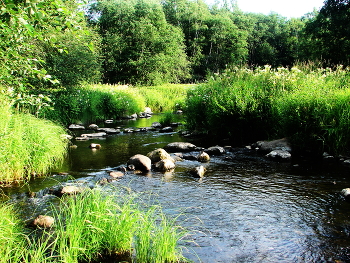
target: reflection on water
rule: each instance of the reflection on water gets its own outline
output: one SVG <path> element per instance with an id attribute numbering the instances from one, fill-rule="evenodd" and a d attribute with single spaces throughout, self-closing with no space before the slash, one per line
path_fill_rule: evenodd
<path id="1" fill-rule="evenodd" d="M 206 166 L 208 170 L 205 177 L 201 180 L 191 178 L 186 171 L 200 164 L 194 161 L 177 162 L 177 167 L 173 173 L 164 174 L 153 172 L 146 176 L 129 174 L 118 181 L 112 183 L 113 187 L 128 187 L 137 192 L 152 192 L 151 202 L 159 203 L 169 215 L 181 214 L 179 223 L 191 230 L 191 236 L 183 242 L 185 255 L 195 262 L 332 262 L 337 260 L 350 261 L 350 254 L 350 227 L 349 204 L 339 194 L 342 188 L 350 187 L 349 169 L 335 164 L 308 164 L 272 163 L 256 155 L 250 156 L 238 153 L 229 153 L 232 158 L 214 157 Z M 171 142 L 185 140 L 174 133 L 163 134 L 156 132 L 138 133 L 113 135 L 101 140 L 79 141 L 75 142 L 78 148 L 71 151 L 64 168 L 75 178 L 106 173 L 106 170 L 126 163 L 129 157 L 137 153 L 145 154 L 154 149 L 162 147 Z M 33 192 L 62 178 L 57 176 L 50 179 L 37 179 L 29 185 Z M 149 120 L 144 119 L 137 122 L 127 122 L 126 126 L 145 127 L 158 120 L 154 117 Z M 99 151 L 93 151 L 87 147 L 92 142 L 98 142 L 103 146 Z M 27 191 L 23 188 L 17 191 Z"/>

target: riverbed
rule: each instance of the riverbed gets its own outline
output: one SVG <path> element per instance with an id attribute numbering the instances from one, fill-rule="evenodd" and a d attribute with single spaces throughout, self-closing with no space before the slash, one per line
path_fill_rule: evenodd
<path id="1" fill-rule="evenodd" d="M 178 216 L 177 222 L 191 232 L 182 243 L 184 256 L 195 262 L 335 262 L 339 260 L 350 263 L 350 203 L 345 201 L 340 193 L 343 188 L 350 187 L 350 168 L 341 164 L 329 162 L 295 162 L 279 163 L 268 160 L 258 153 L 248 154 L 243 147 L 241 151 L 236 149 L 222 156 L 212 156 L 211 161 L 203 165 L 208 169 L 203 179 L 192 178 L 187 171 L 201 164 L 199 162 L 187 160 L 176 163 L 175 172 L 163 174 L 158 172 L 141 175 L 129 173 L 124 177 L 112 183 L 111 187 L 126 188 L 146 196 L 148 201 L 161 205 L 166 213 L 172 217 Z M 59 182 L 71 179 L 82 179 L 103 175 L 118 166 L 125 164 L 133 154 L 146 154 L 154 149 L 161 148 L 171 142 L 188 141 L 176 132 L 162 133 L 155 131 L 133 133 L 122 133 L 108 136 L 102 139 L 91 139 L 87 141 L 72 141 L 78 148 L 71 149 L 63 166 L 53 171 L 51 178 L 37 178 L 21 188 L 3 189 L 4 193 L 14 200 L 28 200 L 28 192 L 38 192 Z M 107 127 L 149 127 L 154 122 L 159 120 L 159 115 L 151 118 L 125 121 L 112 123 Z M 213 146 L 207 141 L 190 141 L 201 147 Z M 101 143 L 101 149 L 93 150 L 89 148 L 90 143 Z"/>

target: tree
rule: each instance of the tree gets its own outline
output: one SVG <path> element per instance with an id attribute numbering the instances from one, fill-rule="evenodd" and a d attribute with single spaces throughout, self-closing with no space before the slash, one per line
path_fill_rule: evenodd
<path id="1" fill-rule="evenodd" d="M 167 23 L 162 7 L 159 2 L 148 0 L 132 0 L 128 1 L 118 0 L 108 1 L 102 0 L 90 9 L 90 17 L 94 17 L 94 13 L 99 15 L 97 22 L 100 32 L 103 38 L 103 50 L 105 59 L 104 64 L 104 81 L 108 83 L 116 83 L 120 82 L 127 83 L 157 84 L 167 82 L 178 82 L 182 81 L 188 77 L 188 61 L 184 50 L 183 35 L 180 29 Z"/>
<path id="2" fill-rule="evenodd" d="M 309 34 L 312 40 L 316 44 L 312 47 L 316 50 L 312 53 L 314 59 L 322 60 L 326 65 L 339 64 L 349 65 L 350 57 L 350 9 L 349 0 L 326 0 L 324 5 L 315 19 L 307 22 L 306 33 Z"/>

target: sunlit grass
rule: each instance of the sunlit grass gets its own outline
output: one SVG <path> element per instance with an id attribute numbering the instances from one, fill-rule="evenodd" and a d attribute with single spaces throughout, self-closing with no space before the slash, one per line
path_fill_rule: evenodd
<path id="1" fill-rule="evenodd" d="M 0 115 L 1 113 L 0 124 L 0 134 L 2 144 L 0 148 L 0 183 L 7 184 L 17 181 L 24 180 L 29 180 L 32 176 L 42 175 L 48 172 L 50 168 L 60 164 L 66 153 L 66 149 L 67 141 L 61 136 L 66 133 L 63 128 L 49 121 L 37 118 L 29 114 L 17 113 L 12 111 L 9 101 L 3 96 L 1 96 Z"/>

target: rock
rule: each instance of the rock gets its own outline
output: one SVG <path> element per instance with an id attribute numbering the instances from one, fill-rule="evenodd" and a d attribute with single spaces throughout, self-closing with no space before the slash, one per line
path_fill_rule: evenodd
<path id="1" fill-rule="evenodd" d="M 91 143 L 89 147 L 89 148 L 94 149 L 101 149 L 101 145 L 100 144 L 92 143 Z"/>
<path id="2" fill-rule="evenodd" d="M 289 141 L 285 138 L 280 139 L 271 141 L 259 141 L 252 145 L 252 147 L 257 149 L 259 151 L 268 153 L 275 150 L 281 150 L 286 151 L 291 153 L 291 147 Z"/>
<path id="3" fill-rule="evenodd" d="M 60 191 L 60 195 L 73 195 L 78 194 L 84 191 L 87 188 L 85 188 L 71 185 L 67 185 L 63 187 Z"/>
<path id="4" fill-rule="evenodd" d="M 209 147 L 209 148 L 204 150 L 207 154 L 212 155 L 221 155 L 225 153 L 226 152 L 224 148 L 220 146 L 212 146 L 214 147 Z"/>
<path id="5" fill-rule="evenodd" d="M 150 107 L 145 107 L 144 113 L 148 114 L 152 114 L 153 113 Z"/>
<path id="6" fill-rule="evenodd" d="M 279 161 L 287 161 L 291 160 L 291 156 L 290 152 L 283 150 L 274 150 L 267 154 L 266 157 L 267 157 L 274 160 Z"/>
<path id="7" fill-rule="evenodd" d="M 62 134 L 61 137 L 63 140 L 69 140 L 73 139 L 73 136 L 71 135 L 66 134 Z"/>
<path id="8" fill-rule="evenodd" d="M 144 155 L 138 154 L 136 154 L 129 159 L 127 163 L 129 165 L 133 165 L 135 168 L 135 170 L 139 170 L 143 172 L 146 172 L 151 170 L 151 159 L 148 157 Z"/>
<path id="9" fill-rule="evenodd" d="M 132 119 L 135 119 L 139 116 L 135 113 L 130 116 Z"/>
<path id="10" fill-rule="evenodd" d="M 203 178 L 206 171 L 206 168 L 201 165 L 201 166 L 196 167 L 190 170 L 190 174 L 196 178 Z"/>
<path id="11" fill-rule="evenodd" d="M 165 159 L 172 159 L 170 155 L 163 149 L 162 148 L 158 148 L 158 149 L 152 151 L 147 154 L 147 158 L 148 157 L 151 159 L 152 163 L 155 163 Z"/>
<path id="12" fill-rule="evenodd" d="M 77 149 L 79 147 L 76 145 L 70 145 L 69 148 L 72 149 Z"/>
<path id="13" fill-rule="evenodd" d="M 174 143 L 170 143 L 164 147 L 167 150 L 172 152 L 185 151 L 192 151 L 196 149 L 196 146 L 190 143 L 186 142 L 172 142 Z"/>
<path id="14" fill-rule="evenodd" d="M 126 128 L 125 130 L 124 128 L 124 133 L 133 133 L 134 131 L 134 129 L 130 128 Z"/>
<path id="15" fill-rule="evenodd" d="M 152 115 L 148 113 L 142 112 L 139 114 L 139 118 L 148 118 L 152 117 Z"/>
<path id="16" fill-rule="evenodd" d="M 176 114 L 183 114 L 183 111 L 182 110 L 178 110 L 177 109 Z"/>
<path id="17" fill-rule="evenodd" d="M 196 159 L 200 162 L 208 162 L 210 161 L 210 157 L 209 154 L 203 151 L 204 152 L 200 152 L 197 156 Z"/>
<path id="18" fill-rule="evenodd" d="M 168 126 L 169 127 L 165 127 L 159 130 L 159 132 L 165 133 L 168 132 L 174 132 L 174 129 L 172 127 Z"/>
<path id="19" fill-rule="evenodd" d="M 110 176 L 115 179 L 123 177 L 125 174 L 123 172 L 119 171 L 108 171 L 109 175 Z"/>
<path id="20" fill-rule="evenodd" d="M 183 125 L 181 122 L 172 122 L 171 124 L 170 122 L 170 127 L 177 127 Z"/>
<path id="21" fill-rule="evenodd" d="M 81 137 L 96 138 L 100 137 L 104 137 L 107 136 L 107 133 L 103 132 L 97 132 L 99 133 L 94 133 L 82 134 Z"/>
<path id="22" fill-rule="evenodd" d="M 40 215 L 36 218 L 35 217 L 33 224 L 38 227 L 43 228 L 49 228 L 53 226 L 54 222 L 55 221 L 53 217 L 50 216 Z"/>
<path id="23" fill-rule="evenodd" d="M 99 128 L 96 130 L 101 131 L 102 131 L 106 133 L 107 134 L 117 134 L 121 132 L 120 129 L 108 128 Z"/>
<path id="24" fill-rule="evenodd" d="M 197 156 L 196 156 L 192 154 L 183 154 L 182 158 L 185 160 L 193 160 L 193 161 L 197 160 Z"/>
<path id="25" fill-rule="evenodd" d="M 113 120 L 105 120 L 105 123 L 107 124 L 111 124 L 115 121 Z"/>
<path id="26" fill-rule="evenodd" d="M 80 141 L 89 140 L 89 137 L 83 136 L 79 136 L 81 137 L 77 137 L 74 139 Z"/>
<path id="27" fill-rule="evenodd" d="M 99 129 L 98 125 L 94 124 L 90 124 L 88 127 L 88 129 L 93 130 L 95 130 Z"/>
<path id="28" fill-rule="evenodd" d="M 346 189 L 342 189 L 341 194 L 344 196 L 345 200 L 350 201 L 350 188 L 344 188 Z"/>
<path id="29" fill-rule="evenodd" d="M 160 171 L 165 172 L 173 170 L 175 167 L 175 165 L 173 159 L 163 159 L 161 160 L 155 164 L 155 168 Z"/>
<path id="30" fill-rule="evenodd" d="M 85 127 L 81 125 L 76 124 L 72 124 L 67 127 L 71 130 L 85 130 Z"/>
<path id="31" fill-rule="evenodd" d="M 157 122 L 153 122 L 151 126 L 151 127 L 156 128 L 161 128 L 162 127 L 161 123 Z"/>

